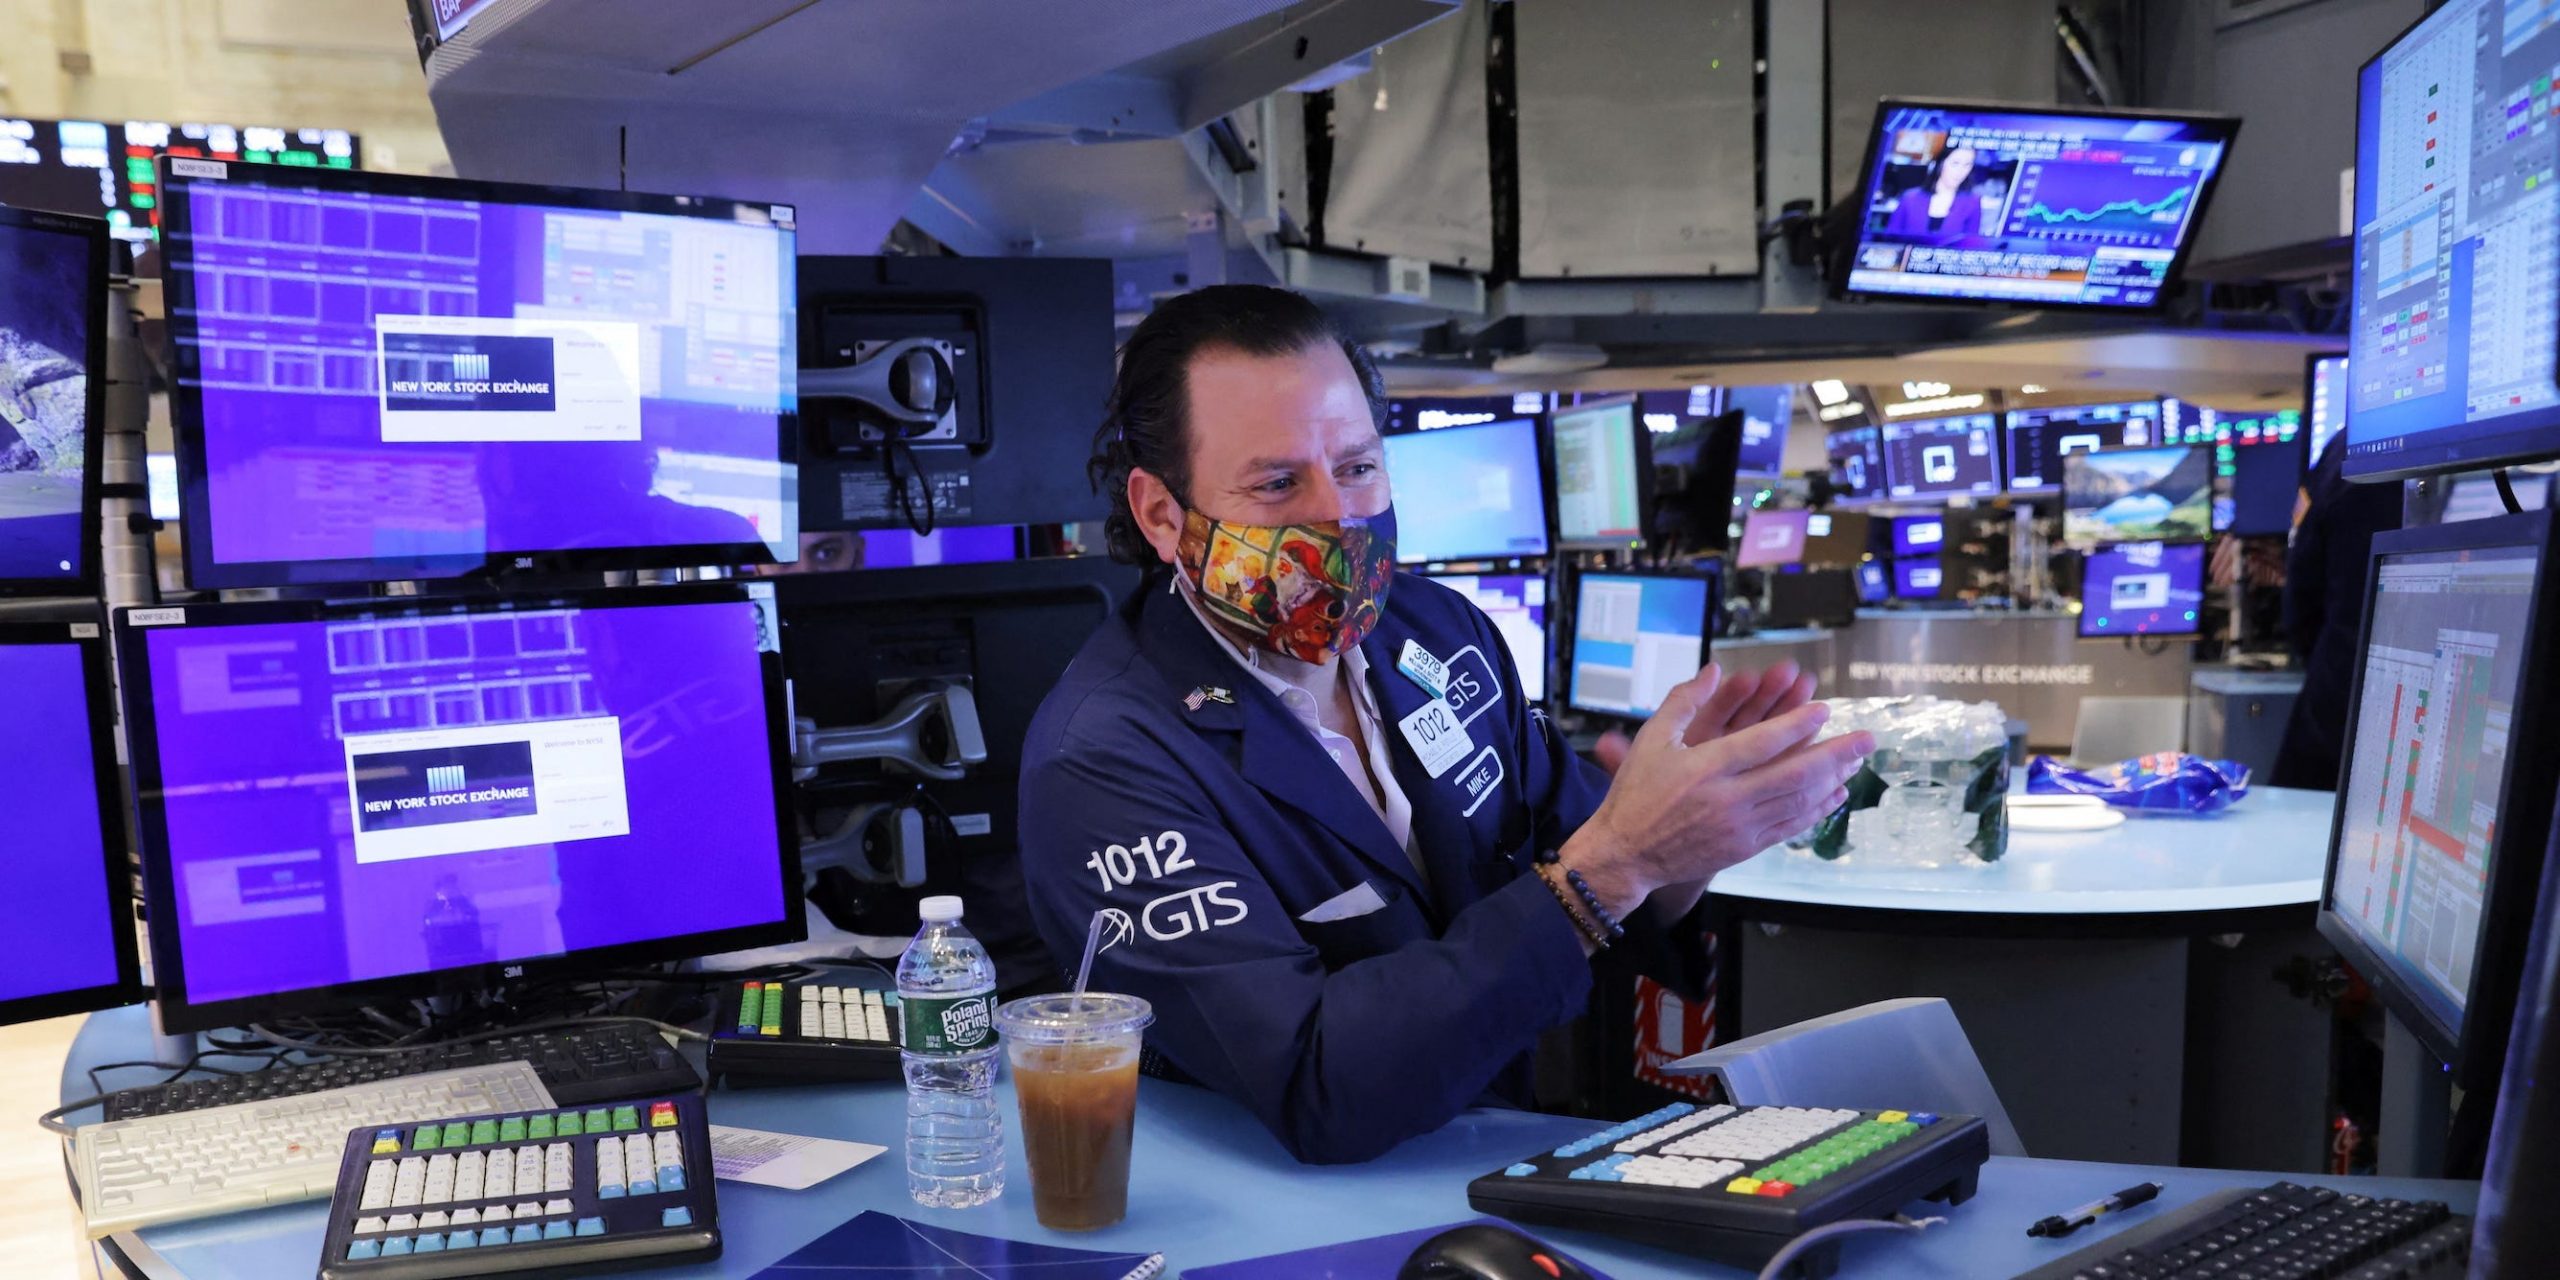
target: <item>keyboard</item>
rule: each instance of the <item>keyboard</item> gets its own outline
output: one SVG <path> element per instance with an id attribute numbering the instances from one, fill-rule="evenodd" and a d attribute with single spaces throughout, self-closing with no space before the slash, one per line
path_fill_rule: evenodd
<path id="1" fill-rule="evenodd" d="M 1757 1270 L 1796 1235 L 1841 1219 L 1890 1217 L 1921 1198 L 1963 1203 L 1975 1193 L 1979 1168 L 1989 1157 L 1987 1127 L 1980 1118 L 1919 1112 L 1677 1103 L 1473 1180 L 1469 1203 L 1479 1211 L 1520 1221 L 1613 1234 Z M 1815 1246 L 1799 1258 L 1795 1274 L 1817 1280 L 1836 1269 L 1837 1247 Z"/>
<path id="2" fill-rule="evenodd" d="M 706 1074 L 726 1087 L 761 1084 L 820 1083 L 898 1079 L 902 1076 L 900 1009 L 896 993 L 820 983 L 749 982 L 723 992 L 706 1060 Z"/>
<path id="3" fill-rule="evenodd" d="M 519 1061 L 413 1075 L 303 1094 L 85 1126 L 75 1131 L 74 1175 L 90 1235 L 327 1196 L 338 1181 L 340 1153 L 351 1131 L 456 1114 L 547 1109 L 555 1105 L 531 1067 Z"/>
<path id="4" fill-rule="evenodd" d="M 650 1027 L 627 1024 L 520 1034 L 455 1044 L 423 1045 L 391 1055 L 348 1056 L 305 1065 L 288 1066 L 121 1091 L 107 1096 L 103 1117 L 110 1121 L 273 1099 L 432 1072 L 518 1061 L 532 1065 L 553 1100 L 564 1106 L 697 1090 L 702 1082 L 685 1060 Z"/>
<path id="5" fill-rule="evenodd" d="M 2381 1199 L 2279 1181 L 2264 1188 L 2221 1191 L 2112 1235 L 2062 1259 L 2025 1273 L 2018 1280 L 2181 1280 L 2189 1276 L 2234 1280 L 2461 1280 L 2468 1270 L 2471 1219 L 2452 1214 L 2445 1203 Z"/>
<path id="6" fill-rule="evenodd" d="M 715 1259 L 721 1251 L 707 1121 L 699 1097 L 688 1095 L 596 1108 L 512 1110 L 354 1132 L 345 1138 L 319 1271 L 320 1280 L 420 1280 L 524 1272 L 547 1274 Z"/>

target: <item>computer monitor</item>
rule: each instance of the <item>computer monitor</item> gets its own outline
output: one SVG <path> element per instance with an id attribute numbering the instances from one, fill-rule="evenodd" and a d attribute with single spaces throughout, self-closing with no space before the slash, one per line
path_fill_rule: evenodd
<path id="1" fill-rule="evenodd" d="M 432 601 L 225 604 L 117 611 L 116 627 L 162 1029 L 196 1030 L 541 974 L 688 957 L 791 940 L 803 933 L 795 832 L 787 802 L 787 723 L 778 624 L 750 585 L 722 583 Z"/>
<path id="2" fill-rule="evenodd" d="M 1891 524 L 1893 555 L 1903 557 L 1938 554 L 1945 545 L 1949 516 L 1941 512 L 1927 515 L 1894 517 Z"/>
<path id="3" fill-rule="evenodd" d="M 1769 576 L 1769 609 L 1764 624 L 1772 630 L 1810 626 L 1844 627 L 1853 624 L 1860 601 L 1859 588 L 1853 571 L 1844 567 L 1797 568 L 1792 566 Z"/>
<path id="4" fill-rule="evenodd" d="M 1651 493 L 1651 463 L 1648 433 L 1638 420 L 1633 397 L 1617 397 L 1556 410 L 1550 419 L 1555 473 L 1556 543 L 1559 549 L 1636 549 L 1644 546 Z"/>
<path id="5" fill-rule="evenodd" d="M 2543 178 L 2560 158 L 2545 103 L 2555 61 L 2541 7 L 2494 0 L 2450 0 L 2435 7 L 2361 67 L 2358 77 L 2348 406 L 2343 471 L 2348 480 L 2380 480 L 2487 467 L 2560 455 L 2560 319 L 2550 301 L 2560 290 L 2560 263 L 2548 248 L 2560 220 Z"/>
<path id="6" fill-rule="evenodd" d="M 1888 99 L 1879 103 L 1854 204 L 1858 227 L 1846 271 L 1836 277 L 1843 295 L 2114 310 L 2148 309 L 2163 302 L 2190 250 L 2240 120 L 2231 116 Z"/>
<path id="7" fill-rule="evenodd" d="M 2310 465 L 2316 466 L 2331 442 L 2344 429 L 2348 395 L 2348 359 L 2344 352 L 2311 356 L 2307 359 L 2305 383 L 2306 424 L 2309 437 L 2308 457 Z"/>
<path id="8" fill-rule="evenodd" d="M 2119 543 L 2087 553 L 2083 569 L 2083 604 L 2077 631 L 2082 638 L 2126 636 L 2193 637 L 2201 634 L 2200 614 L 2204 591 L 2205 546 L 2201 543 Z"/>
<path id="9" fill-rule="evenodd" d="M 2080 547 L 2120 541 L 2168 541 L 2201 540 L 2209 536 L 2213 482 L 2212 450 L 2199 445 L 2070 455 L 2063 460 L 2065 540 Z"/>
<path id="10" fill-rule="evenodd" d="M 132 1003 L 145 997 L 139 978 L 127 838 L 114 738 L 109 656 L 99 622 L 0 623 L 0 719 L 24 745 L 0 774 L 0 809 L 9 815 L 8 893 L 0 896 L 0 932 L 12 949 L 10 964 L 0 968 L 0 1023 L 12 1023 Z"/>
<path id="11" fill-rule="evenodd" d="M 787 561 L 796 557 L 794 222 L 788 206 L 170 158 L 163 162 L 165 278 L 176 363 L 174 410 L 189 583 L 199 589 Z"/>
<path id="12" fill-rule="evenodd" d="M 1546 698 L 1546 680 L 1552 656 L 1552 637 L 1547 628 L 1547 580 L 1539 574 L 1476 574 L 1434 574 L 1434 580 L 1465 596 L 1488 616 L 1507 646 L 1527 701 L 1541 703 Z"/>
<path id="13" fill-rule="evenodd" d="M 1809 522 L 1813 513 L 1802 510 L 1752 510 L 1745 515 L 1741 545 L 1736 550 L 1735 565 L 1742 568 L 1756 568 L 1798 563 L 1803 559 L 1809 535 Z"/>
<path id="14" fill-rule="evenodd" d="M 1935 600 L 1941 598 L 1944 588 L 1944 575 L 1941 560 L 1937 557 L 1896 558 L 1893 564 L 1893 597 L 1902 600 Z"/>
<path id="15" fill-rule="evenodd" d="M 0 595 L 95 596 L 100 574 L 99 480 L 105 377 L 109 245 L 105 224 L 97 219 L 0 207 Z"/>
<path id="16" fill-rule="evenodd" d="M 1809 566 L 1848 566 L 1856 564 L 1869 554 L 1872 522 L 1866 514 L 1858 512 L 1818 512 L 1809 514 L 1806 525 L 1807 536 L 1802 559 Z"/>
<path id="17" fill-rule="evenodd" d="M 2246 537 L 2287 535 L 2291 530 L 2296 498 L 2301 489 L 2307 462 L 2307 435 L 2302 431 L 2298 413 L 2289 410 L 2276 414 L 2251 416 L 2219 415 L 2220 438 L 2214 447 L 2217 490 L 2213 503 L 2213 530 Z"/>
<path id="18" fill-rule="evenodd" d="M 1874 500 L 1885 495 L 1885 479 L 1879 429 L 1871 425 L 1827 432 L 1826 445 L 1831 481 L 1840 503 L 1860 503 Z"/>
<path id="19" fill-rule="evenodd" d="M 905 530 L 869 530 L 858 533 L 865 551 L 859 568 L 885 568 L 997 562 L 1019 558 L 1022 553 L 1023 530 L 1018 526 L 988 526 L 937 528 L 932 534 L 918 534 Z"/>
<path id="20" fill-rule="evenodd" d="M 1922 501 L 1953 496 L 1989 497 L 2001 493 L 2003 482 L 1999 452 L 1997 414 L 1981 413 L 1883 423 L 1880 429 L 1887 497 L 1897 501 Z"/>
<path id="21" fill-rule="evenodd" d="M 1793 418 L 1796 387 L 1791 384 L 1764 384 L 1723 388 L 1724 407 L 1741 410 L 1744 415 L 1738 473 L 1757 476 L 1776 476 L 1782 473 L 1785 444 Z"/>
<path id="22" fill-rule="evenodd" d="M 2555 698 L 2551 512 L 2377 534 L 2364 604 L 2358 677 L 2351 702 L 2319 928 L 2421 1043 L 2451 1069 L 2456 1087 L 2480 1087 L 2495 1081 L 2513 1007 L 2520 958 L 2551 822 L 2555 744 L 2548 709 Z"/>
<path id="23" fill-rule="evenodd" d="M 2008 487 L 2014 494 L 2057 494 L 2061 489 L 2063 458 L 2069 454 L 2121 448 L 2139 448 L 2160 444 L 2161 403 L 2156 400 L 2010 410 L 2007 414 Z"/>
<path id="24" fill-rule="evenodd" d="M 1388 477 L 1405 481 L 1395 489 L 1398 561 L 1405 564 L 1545 555 L 1549 549 L 1547 504 L 1536 421 L 1524 418 L 1384 436 Z"/>
<path id="25" fill-rule="evenodd" d="M 1672 688 L 1695 675 L 1705 663 L 1715 595 L 1714 579 L 1704 574 L 1595 572 L 1577 576 L 1568 704 L 1579 711 L 1635 719 L 1648 718 Z"/>
<path id="26" fill-rule="evenodd" d="M 1859 602 L 1864 605 L 1880 605 L 1888 599 L 1891 589 L 1890 574 L 1885 563 L 1871 559 L 1862 561 L 1855 566 Z"/>
<path id="27" fill-rule="evenodd" d="M 141 246 L 155 237 L 161 196 L 154 160 L 160 156 L 339 169 L 362 168 L 361 138 L 345 130 L 194 123 L 126 122 L 0 118 L 0 204 L 104 218 L 116 238 Z"/>

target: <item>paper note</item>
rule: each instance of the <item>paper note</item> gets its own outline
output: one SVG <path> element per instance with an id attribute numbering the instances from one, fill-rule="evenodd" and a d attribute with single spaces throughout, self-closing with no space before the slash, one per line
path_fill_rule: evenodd
<path id="1" fill-rule="evenodd" d="M 708 1126 L 717 1178 L 800 1191 L 851 1169 L 885 1152 L 886 1148 L 875 1145 L 714 1125 Z"/>

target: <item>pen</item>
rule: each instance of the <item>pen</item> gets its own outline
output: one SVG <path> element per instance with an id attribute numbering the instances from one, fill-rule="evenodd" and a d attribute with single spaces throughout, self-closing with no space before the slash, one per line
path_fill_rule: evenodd
<path id="1" fill-rule="evenodd" d="M 2133 1207 L 2150 1201 L 2164 1189 L 2161 1183 L 2147 1182 L 2126 1189 L 2083 1206 L 2041 1219 L 2026 1230 L 2030 1237 L 2064 1237 L 2108 1213 Z"/>

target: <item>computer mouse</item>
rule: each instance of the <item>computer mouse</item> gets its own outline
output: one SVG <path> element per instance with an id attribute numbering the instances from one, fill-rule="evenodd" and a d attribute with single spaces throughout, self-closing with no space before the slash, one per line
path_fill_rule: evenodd
<path id="1" fill-rule="evenodd" d="M 1479 1223 L 1459 1226 L 1432 1237 L 1419 1245 L 1400 1270 L 1397 1280 L 1592 1280 L 1592 1274 L 1568 1256 L 1522 1233 L 1494 1224 Z"/>

